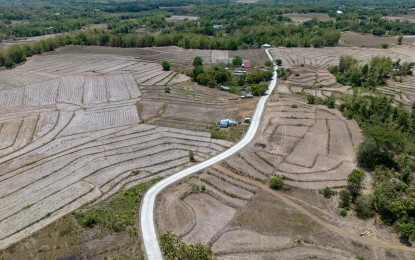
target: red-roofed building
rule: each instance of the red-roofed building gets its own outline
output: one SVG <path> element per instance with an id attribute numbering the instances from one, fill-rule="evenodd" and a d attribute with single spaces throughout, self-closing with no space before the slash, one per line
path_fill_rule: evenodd
<path id="1" fill-rule="evenodd" d="M 250 60 L 243 60 L 242 67 L 245 68 L 251 68 L 251 64 Z"/>

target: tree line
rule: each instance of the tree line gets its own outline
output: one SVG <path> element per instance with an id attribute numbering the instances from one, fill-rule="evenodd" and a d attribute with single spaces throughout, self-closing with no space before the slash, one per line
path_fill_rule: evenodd
<path id="1" fill-rule="evenodd" d="M 348 178 L 348 191 L 344 191 L 340 194 L 341 206 L 346 209 L 353 206 L 359 217 L 368 218 L 378 214 L 385 223 L 392 226 L 404 238 L 415 240 L 415 183 L 414 179 L 415 163 L 415 105 L 412 106 L 412 111 L 402 106 L 395 106 L 392 98 L 384 95 L 376 96 L 362 96 L 355 94 L 345 99 L 339 107 L 340 111 L 348 118 L 356 120 L 363 130 L 364 138 L 363 143 L 359 146 L 357 157 L 360 164 L 369 169 L 373 170 L 374 190 L 372 194 L 364 195 L 360 192 L 364 174 L 356 172 Z"/>

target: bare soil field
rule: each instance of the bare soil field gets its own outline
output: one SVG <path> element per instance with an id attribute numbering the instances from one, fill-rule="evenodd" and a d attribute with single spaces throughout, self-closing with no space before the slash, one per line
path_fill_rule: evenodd
<path id="1" fill-rule="evenodd" d="M 415 23 L 415 15 L 405 15 L 401 16 L 386 16 L 382 18 L 386 20 L 394 21 L 398 20 L 402 22 L 407 21 L 411 23 Z"/>
<path id="2" fill-rule="evenodd" d="M 302 98 L 289 92 L 285 93 L 279 89 L 269 99 L 260 132 L 252 143 L 236 155 L 167 189 L 161 196 L 156 207 L 156 218 L 159 234 L 171 230 L 185 241 L 193 243 L 201 242 L 211 247 L 216 259 L 354 259 L 361 255 L 366 259 L 412 259 L 415 255 L 415 250 L 401 245 L 398 236 L 394 235 L 390 228 L 379 226 L 375 220 L 360 220 L 352 214 L 344 218 L 339 216 L 338 199 L 325 199 L 317 190 L 328 186 L 337 189 L 345 186 L 347 176 L 356 166 L 355 151 L 362 138 L 360 130 L 355 122 L 344 118 L 337 110 L 315 105 L 307 105 Z M 267 180 L 276 175 L 285 176 L 285 191 L 276 191 L 269 188 Z M 361 233 L 369 230 L 374 234 L 370 237 L 360 236 Z"/>
<path id="3" fill-rule="evenodd" d="M 174 22 L 188 20 L 198 20 L 199 18 L 200 17 L 185 15 L 173 15 L 170 17 L 165 19 L 167 20 L 165 21 Z"/>
<path id="4" fill-rule="evenodd" d="M 293 74 L 285 81 L 280 81 L 281 87 L 279 92 L 294 93 L 304 93 L 314 95 L 324 99 L 331 95 L 338 96 L 344 93 L 352 94 L 352 87 L 343 86 L 337 83 L 334 75 L 328 72 L 327 67 L 339 64 L 340 55 L 350 55 L 357 59 L 362 63 L 366 63 L 374 56 L 389 56 L 395 61 L 399 59 L 403 62 L 413 62 L 415 59 L 415 51 L 414 47 L 408 46 L 396 46 L 387 49 L 348 47 L 322 48 L 277 48 L 270 50 L 274 57 L 282 59 L 284 68 L 289 68 L 293 70 Z M 407 76 L 402 83 L 396 82 L 391 79 L 387 81 L 387 85 L 378 88 L 378 91 L 394 96 L 396 101 L 410 107 L 415 100 L 415 90 L 412 84 L 415 80 L 413 76 Z"/>
<path id="5" fill-rule="evenodd" d="M 147 181 L 155 176 L 166 176 L 190 165 L 188 153 L 193 150 L 198 161 L 208 158 L 230 147 L 232 142 L 210 139 L 210 126 L 223 117 L 242 117 L 253 112 L 255 100 L 237 102 L 235 95 L 195 85 L 186 76 L 174 71 L 163 71 L 158 63 L 135 59 L 136 54 L 144 50 L 89 47 L 67 47 L 52 53 L 36 56 L 17 68 L 0 72 L 1 83 L 0 98 L 0 231 L 0 248 L 4 248 L 42 228 L 83 205 L 104 200 L 119 190 Z M 166 85 L 172 89 L 171 93 L 163 93 Z"/>
<path id="6" fill-rule="evenodd" d="M 354 32 L 342 32 L 339 44 L 339 46 L 346 47 L 356 47 L 377 48 L 381 48 L 382 44 L 386 43 L 390 46 L 396 46 L 398 38 L 397 36 L 389 36 L 391 37 L 385 36 L 381 37 L 368 34 L 362 34 Z M 406 45 L 415 46 L 415 38 L 412 36 L 404 36 L 401 44 Z"/>
<path id="7" fill-rule="evenodd" d="M 326 13 L 308 13 L 304 14 L 300 13 L 288 13 L 283 15 L 292 19 L 292 22 L 298 23 L 302 23 L 306 21 L 310 20 L 314 18 L 318 19 L 320 21 L 326 21 L 333 20 L 335 19 L 331 17 Z"/>

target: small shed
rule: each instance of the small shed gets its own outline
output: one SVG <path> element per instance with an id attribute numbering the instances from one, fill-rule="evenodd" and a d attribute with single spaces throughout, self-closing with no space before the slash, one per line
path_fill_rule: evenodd
<path id="1" fill-rule="evenodd" d="M 223 119 L 219 121 L 218 124 L 221 128 L 227 128 L 231 126 L 238 125 L 238 122 L 236 120 L 232 119 Z"/>
<path id="2" fill-rule="evenodd" d="M 251 61 L 249 60 L 243 60 L 242 67 L 245 68 L 251 68 Z"/>
<path id="3" fill-rule="evenodd" d="M 271 45 L 269 44 L 265 44 L 261 45 L 261 48 L 268 49 L 266 48 L 271 48 Z"/>
<path id="4" fill-rule="evenodd" d="M 242 76 L 247 72 L 245 71 L 238 70 L 233 72 L 233 76 Z"/>
<path id="5" fill-rule="evenodd" d="M 337 10 L 336 13 L 339 14 L 344 14 L 344 12 L 340 10 Z"/>
<path id="6" fill-rule="evenodd" d="M 217 24 L 212 26 L 214 27 L 212 28 L 217 29 L 223 29 L 223 25 L 218 24 L 220 25 Z"/>

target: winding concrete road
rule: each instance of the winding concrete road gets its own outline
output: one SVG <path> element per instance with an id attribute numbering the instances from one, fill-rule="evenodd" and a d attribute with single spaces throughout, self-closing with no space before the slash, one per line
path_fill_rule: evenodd
<path id="1" fill-rule="evenodd" d="M 157 196 L 163 189 L 185 177 L 202 170 L 227 158 L 238 152 L 253 140 L 260 125 L 261 119 L 265 108 L 266 102 L 268 98 L 276 86 L 277 82 L 277 64 L 274 68 L 273 78 L 269 85 L 269 88 L 265 95 L 260 98 L 256 107 L 256 109 L 252 118 L 250 126 L 244 138 L 234 146 L 218 155 L 210 159 L 186 169 L 159 182 L 148 190 L 144 197 L 142 202 L 140 218 L 141 220 L 141 231 L 148 260 L 160 260 L 163 258 L 158 241 L 154 219 L 154 213 L 155 203 Z M 268 48 L 265 51 L 271 62 L 274 62 Z"/>

